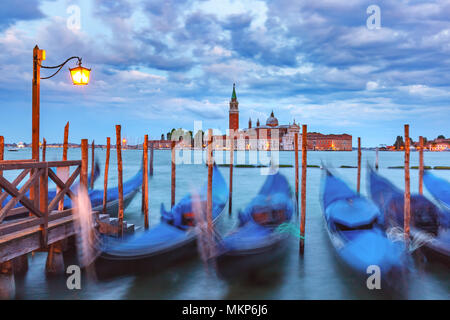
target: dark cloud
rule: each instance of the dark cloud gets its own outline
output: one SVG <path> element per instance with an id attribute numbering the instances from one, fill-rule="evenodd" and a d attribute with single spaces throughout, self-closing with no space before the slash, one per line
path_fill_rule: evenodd
<path id="1" fill-rule="evenodd" d="M 45 14 L 39 8 L 41 1 L 35 0 L 3 0 L 1 4 L 0 17 L 0 32 L 6 28 L 12 25 L 18 21 L 25 20 L 35 20 L 44 18 Z"/>
<path id="2" fill-rule="evenodd" d="M 128 0 L 116 0 L 112 1 L 108 0 L 95 0 L 95 9 L 97 14 L 104 16 L 112 17 L 117 18 L 128 18 L 132 15 L 133 11 L 132 6 Z"/>

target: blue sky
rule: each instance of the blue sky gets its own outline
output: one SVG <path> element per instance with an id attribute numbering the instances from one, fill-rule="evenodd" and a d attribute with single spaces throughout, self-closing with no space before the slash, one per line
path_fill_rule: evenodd
<path id="1" fill-rule="evenodd" d="M 115 137 L 115 124 L 121 124 L 123 134 L 132 142 L 141 142 L 145 134 L 158 138 L 175 126 L 192 130 L 196 120 L 203 120 L 203 128 L 215 128 L 225 131 L 228 125 L 228 107 L 233 81 L 237 84 L 241 127 L 246 127 L 249 116 L 264 123 L 272 108 L 281 123 L 297 122 L 308 125 L 308 130 L 329 133 L 346 133 L 362 137 L 363 147 L 394 143 L 396 135 L 403 135 L 403 124 L 409 123 L 414 141 L 420 135 L 433 138 L 440 134 L 450 135 L 450 1 L 387 1 L 325 0 L 321 1 L 255 0 L 240 1 L 234 0 L 169 0 L 165 1 L 123 0 L 112 1 L 88 0 L 73 1 L 65 0 L 3 0 L 0 15 L 0 135 L 5 135 L 6 142 L 31 141 L 31 91 L 32 49 L 36 43 L 47 52 L 46 65 L 55 65 L 74 55 L 82 56 L 85 67 L 92 68 L 91 83 L 84 88 L 71 85 L 67 68 L 51 79 L 41 82 L 41 135 L 49 142 L 62 142 L 64 124 L 70 120 L 70 142 L 79 142 L 81 138 L 95 139 L 99 143 L 104 143 L 107 136 Z M 370 30 L 366 25 L 368 6 L 377 4 L 381 10 L 381 29 Z M 68 29 L 67 20 L 70 16 L 66 9 L 73 4 L 80 8 L 81 29 Z"/>

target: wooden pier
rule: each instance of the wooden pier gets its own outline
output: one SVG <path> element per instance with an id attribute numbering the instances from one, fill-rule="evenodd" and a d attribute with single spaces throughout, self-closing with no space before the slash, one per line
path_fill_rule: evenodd
<path id="1" fill-rule="evenodd" d="M 4 263 L 33 251 L 48 249 L 49 245 L 74 235 L 73 217 L 71 209 L 59 211 L 55 210 L 58 206 L 58 202 L 63 199 L 65 195 L 72 199 L 74 195 L 70 188 L 82 170 L 82 161 L 64 161 L 38 162 L 34 160 L 9 160 L 0 162 L 0 171 L 21 170 L 17 177 L 11 182 L 0 176 L 0 186 L 4 191 L 0 196 L 0 204 L 9 196 L 11 197 L 7 204 L 0 211 L 0 263 Z M 53 169 L 61 167 L 76 167 L 66 182 L 62 182 Z M 59 188 L 54 198 L 48 203 L 48 184 L 49 180 L 53 181 Z M 34 199 L 28 196 L 31 186 L 34 186 L 38 196 Z M 18 190 L 18 186 L 28 175 L 29 177 Z M 23 206 L 15 208 L 18 202 Z M 4 220 L 12 217 L 16 218 L 12 220 Z"/>
<path id="2" fill-rule="evenodd" d="M 38 162 L 34 160 L 12 160 L 0 161 L 0 172 L 14 170 L 19 172 L 16 178 L 12 181 L 8 181 L 4 176 L 0 175 L 0 201 L 0 205 L 8 198 L 7 204 L 0 208 L 0 266 L 2 270 L 14 271 L 4 267 L 11 265 L 15 259 L 26 259 L 28 253 L 36 251 L 46 251 L 51 255 L 53 245 L 59 246 L 61 241 L 76 235 L 77 229 L 74 223 L 76 218 L 73 214 L 73 209 L 58 210 L 58 204 L 67 195 L 71 200 L 76 196 L 70 188 L 79 176 L 82 184 L 87 188 L 87 178 L 82 175 L 87 172 L 87 157 L 82 160 L 64 161 Z M 117 233 L 117 222 L 106 214 L 100 215 L 96 212 L 92 212 L 96 218 L 96 225 L 101 233 Z M 65 183 L 55 173 L 59 168 L 74 168 Z M 51 180 L 57 185 L 55 197 L 49 201 L 48 196 L 48 185 Z M 134 225 L 129 225 L 124 221 L 124 229 L 133 232 Z M 31 187 L 35 188 L 35 198 L 29 196 Z M 56 269 L 48 270 L 49 262 L 47 258 L 47 271 L 51 273 Z M 23 206 L 17 206 L 18 202 Z"/>

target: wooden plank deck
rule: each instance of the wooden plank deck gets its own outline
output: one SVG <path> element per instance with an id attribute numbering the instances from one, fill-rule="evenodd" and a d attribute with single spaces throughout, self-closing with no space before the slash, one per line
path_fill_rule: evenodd
<path id="1" fill-rule="evenodd" d="M 17 257 L 42 248 L 42 231 L 40 225 L 40 218 L 29 217 L 9 222 L 4 222 L 0 227 L 0 263 L 5 262 Z M 52 244 L 75 234 L 74 220 L 71 209 L 59 212 L 54 212 L 49 215 L 48 230 L 48 245 Z"/>

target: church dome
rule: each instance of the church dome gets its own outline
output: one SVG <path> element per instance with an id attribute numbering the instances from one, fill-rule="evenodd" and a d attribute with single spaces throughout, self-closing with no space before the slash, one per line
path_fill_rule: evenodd
<path id="1" fill-rule="evenodd" d="M 274 115 L 273 111 L 272 110 L 270 117 L 267 119 L 266 124 L 268 126 L 269 126 L 273 127 L 278 126 L 278 120 Z"/>

